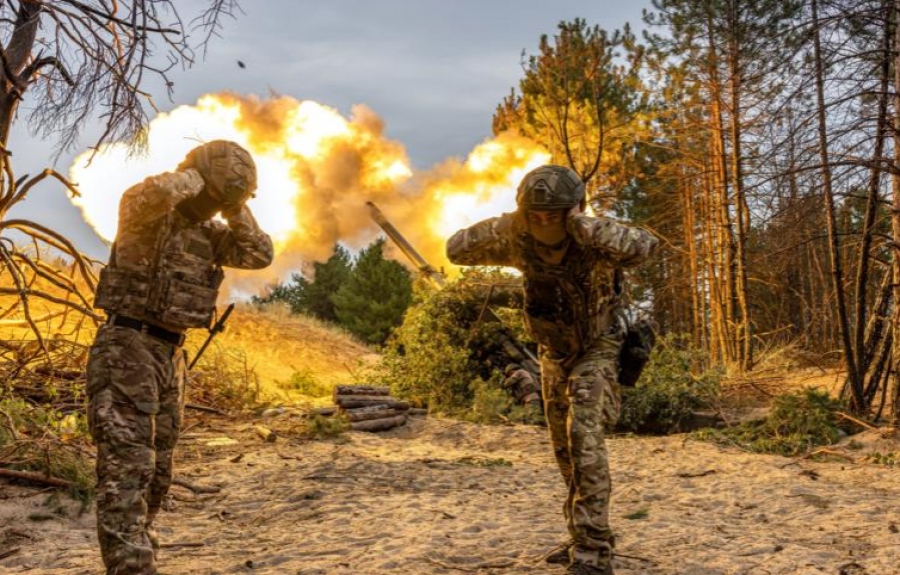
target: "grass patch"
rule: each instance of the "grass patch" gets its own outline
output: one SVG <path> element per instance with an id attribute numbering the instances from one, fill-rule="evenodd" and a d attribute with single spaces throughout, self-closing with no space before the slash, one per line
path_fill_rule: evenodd
<path id="1" fill-rule="evenodd" d="M 34 406 L 20 399 L 7 398 L 0 401 L 0 448 L 4 453 L 4 466 L 13 470 L 35 472 L 71 482 L 72 486 L 68 490 L 69 495 L 82 503 L 82 510 L 86 509 L 92 498 L 95 479 L 93 461 L 87 457 L 89 443 L 86 418 L 79 412 L 64 413 L 50 406 Z"/>
<path id="2" fill-rule="evenodd" d="M 311 416 L 304 419 L 299 426 L 292 429 L 292 434 L 303 439 L 313 439 L 317 440 L 328 439 L 338 439 L 343 437 L 346 432 L 350 430 L 350 423 L 345 417 L 338 415 L 327 417 L 316 414 L 312 414 Z"/>
<path id="3" fill-rule="evenodd" d="M 476 467 L 489 468 L 512 467 L 513 463 L 503 458 L 486 458 L 470 456 L 466 456 L 453 461 L 457 464 Z"/>
<path id="4" fill-rule="evenodd" d="M 643 508 L 628 514 L 624 516 L 625 519 L 632 520 L 641 520 L 649 518 L 649 508 Z"/>
<path id="5" fill-rule="evenodd" d="M 313 397 L 326 397 L 331 395 L 333 391 L 333 386 L 326 383 L 321 382 L 309 369 L 299 371 L 294 371 L 288 381 L 276 381 L 276 384 L 283 390 L 297 393 L 304 396 Z"/>
<path id="6" fill-rule="evenodd" d="M 873 452 L 866 456 L 864 460 L 868 463 L 893 467 L 900 465 L 900 452 L 889 452 L 885 453 Z"/>

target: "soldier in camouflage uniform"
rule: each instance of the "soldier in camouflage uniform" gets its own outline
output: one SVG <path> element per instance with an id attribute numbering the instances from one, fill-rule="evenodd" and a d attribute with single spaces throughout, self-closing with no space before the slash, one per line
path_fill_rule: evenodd
<path id="1" fill-rule="evenodd" d="M 175 172 L 152 176 L 127 190 L 120 201 L 118 231 L 108 265 L 101 273 L 94 305 L 106 311 L 109 320 L 100 328 L 90 352 L 87 373 L 89 427 L 98 449 L 96 498 L 98 536 L 107 575 L 155 575 L 157 541 L 151 525 L 172 480 L 174 450 L 182 420 L 186 371 L 182 346 L 187 328 L 208 327 L 213 315 L 224 266 L 255 270 L 270 265 L 274 254 L 271 240 L 259 227 L 245 203 L 256 188 L 256 167 L 249 153 L 233 142 L 215 141 L 193 149 Z M 218 212 L 228 223 L 210 220 Z"/>
<path id="2" fill-rule="evenodd" d="M 518 404 L 525 406 L 532 407 L 539 412 L 542 410 L 542 401 L 539 389 L 532 374 L 520 365 L 514 363 L 506 366 L 504 370 L 505 379 L 502 386 L 516 398 Z"/>
<path id="3" fill-rule="evenodd" d="M 620 412 L 620 393 L 617 381 L 618 358 L 625 334 L 616 319 L 622 290 L 622 269 L 645 261 L 658 244 L 656 237 L 641 229 L 622 225 L 608 218 L 584 216 L 585 186 L 574 171 L 558 166 L 544 166 L 527 173 L 517 191 L 518 211 L 482 221 L 457 233 L 448 240 L 447 255 L 452 262 L 464 265 L 510 266 L 521 270 L 525 280 L 525 321 L 532 336 L 539 344 L 544 408 L 556 457 L 569 492 L 563 511 L 572 542 L 560 562 L 569 562 L 568 573 L 584 575 L 611 575 L 614 538 L 609 523 L 610 476 L 603 427 L 614 424 Z"/>

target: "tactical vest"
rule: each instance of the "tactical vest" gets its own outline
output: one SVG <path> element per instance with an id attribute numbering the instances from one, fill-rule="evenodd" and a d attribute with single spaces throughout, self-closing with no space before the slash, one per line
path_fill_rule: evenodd
<path id="1" fill-rule="evenodd" d="M 176 329 L 182 329 L 209 326 L 213 316 L 220 286 L 224 277 L 223 269 L 215 262 L 213 245 L 210 240 L 211 228 L 210 222 L 192 223 L 175 211 L 165 217 L 155 229 L 154 248 L 148 265 L 143 266 L 117 261 L 117 251 L 128 246 L 116 245 L 128 238 L 119 237 L 113 247 L 109 263 L 100 273 L 94 304 L 94 308 L 102 308 L 108 313 L 128 316 Z"/>
<path id="2" fill-rule="evenodd" d="M 522 270 L 525 280 L 525 317 L 530 333 L 537 343 L 557 353 L 568 354 L 580 353 L 589 348 L 598 337 L 610 332 L 614 325 L 614 314 L 619 305 L 622 288 L 622 271 L 593 250 L 586 250 L 573 241 L 560 264 L 548 264 L 537 255 L 533 238 L 524 233 L 517 236 L 523 262 Z"/>

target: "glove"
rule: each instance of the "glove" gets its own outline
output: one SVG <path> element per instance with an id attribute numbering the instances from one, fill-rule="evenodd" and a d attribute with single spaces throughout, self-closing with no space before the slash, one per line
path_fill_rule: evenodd
<path id="1" fill-rule="evenodd" d="M 222 209 L 222 204 L 209 193 L 205 186 L 197 195 L 186 199 L 176 205 L 176 210 L 187 219 L 193 222 L 200 222 L 208 220 Z"/>

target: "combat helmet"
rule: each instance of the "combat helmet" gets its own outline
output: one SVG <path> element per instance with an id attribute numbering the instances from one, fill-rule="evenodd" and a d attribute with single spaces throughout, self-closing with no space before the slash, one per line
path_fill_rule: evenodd
<path id="1" fill-rule="evenodd" d="M 227 206 L 239 205 L 251 197 L 257 186 L 257 172 L 254 160 L 247 150 L 233 142 L 225 140 L 215 140 L 192 149 L 179 166 L 178 170 L 196 169 L 203 178 L 213 197 Z"/>
<path id="2" fill-rule="evenodd" d="M 516 199 L 519 209 L 523 211 L 529 210 L 546 211 L 565 209 L 571 208 L 582 203 L 585 198 L 585 185 L 578 175 L 572 170 L 563 166 L 551 165 L 544 165 L 529 172 L 522 180 L 518 187 Z"/>

